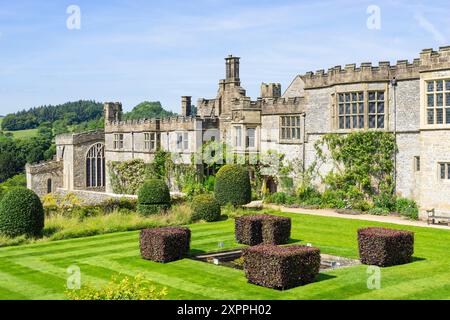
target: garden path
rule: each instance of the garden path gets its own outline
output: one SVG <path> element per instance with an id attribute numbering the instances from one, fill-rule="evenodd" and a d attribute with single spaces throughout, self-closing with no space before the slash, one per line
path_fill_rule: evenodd
<path id="1" fill-rule="evenodd" d="M 446 225 L 428 225 L 426 221 L 415 221 L 406 219 L 406 218 L 394 216 L 378 216 L 366 214 L 360 214 L 356 215 L 352 214 L 345 214 L 339 213 L 331 209 L 312 209 L 294 208 L 290 208 L 282 206 L 269 204 L 264 204 L 264 208 L 276 209 L 286 213 L 294 213 L 321 216 L 334 217 L 348 219 L 382 222 L 403 225 L 412 226 L 433 228 L 440 229 L 445 229 L 450 230 L 450 227 Z M 256 206 L 258 202 L 253 203 L 253 205 Z"/>

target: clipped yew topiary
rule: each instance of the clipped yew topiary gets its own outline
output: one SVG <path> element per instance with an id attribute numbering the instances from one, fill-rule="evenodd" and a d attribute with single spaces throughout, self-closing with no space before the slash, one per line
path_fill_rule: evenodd
<path id="1" fill-rule="evenodd" d="M 170 193 L 169 189 L 167 185 L 164 181 L 157 179 L 151 179 L 146 181 L 139 191 L 138 194 L 138 212 L 144 215 L 150 215 L 159 213 L 159 212 L 168 210 L 171 206 L 171 200 Z"/>
<path id="2" fill-rule="evenodd" d="M 218 172 L 216 176 L 215 187 L 214 191 L 216 199 L 218 200 L 221 205 L 231 204 L 235 206 L 244 205 L 251 202 L 251 185 L 248 171 L 245 167 L 238 165 L 224 165 Z"/>
<path id="3" fill-rule="evenodd" d="M 10 237 L 15 237 L 23 235 L 34 237 L 41 237 L 44 226 L 44 210 L 40 198 L 32 191 L 25 188 L 15 188 L 4 196 L 0 203 L 0 234 Z"/>
<path id="4" fill-rule="evenodd" d="M 191 233 L 190 229 L 183 227 L 165 227 L 161 228 L 151 228 L 142 230 L 140 234 L 140 252 L 143 259 L 163 263 L 167 263 L 181 259 L 189 254 L 190 247 Z"/>
<path id="5" fill-rule="evenodd" d="M 274 289 L 285 290 L 314 282 L 317 274 L 319 273 L 321 261 L 320 251 L 318 248 L 294 245 L 290 246 L 260 245 L 243 249 L 244 270 L 249 283 Z"/>
<path id="6" fill-rule="evenodd" d="M 219 203 L 213 195 L 207 194 L 202 194 L 204 195 L 199 195 L 194 198 L 191 205 L 192 211 L 192 220 L 194 221 L 203 220 L 209 222 L 219 221 L 221 214 L 221 208 Z"/>
<path id="7" fill-rule="evenodd" d="M 361 263 L 368 265 L 374 265 L 382 267 L 386 267 L 410 263 L 414 252 L 414 233 L 409 231 L 375 227 L 358 229 L 358 237 L 359 251 Z"/>
<path id="8" fill-rule="evenodd" d="M 291 219 L 287 217 L 282 217 L 270 215 L 247 215 L 240 217 L 235 218 L 235 231 L 236 241 L 241 244 L 252 246 L 258 245 L 262 243 L 270 245 L 280 245 L 287 244 L 289 241 L 291 233 Z"/>

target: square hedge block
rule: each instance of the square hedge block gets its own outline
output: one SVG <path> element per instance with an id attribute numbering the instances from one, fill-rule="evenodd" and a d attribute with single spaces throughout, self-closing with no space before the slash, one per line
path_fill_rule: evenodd
<path id="1" fill-rule="evenodd" d="M 317 274 L 319 273 L 321 261 L 320 251 L 318 248 L 294 245 L 282 247 L 271 245 L 260 245 L 243 249 L 244 269 L 249 283 L 269 288 L 280 290 L 284 290 L 314 282 Z"/>
<path id="2" fill-rule="evenodd" d="M 385 267 L 410 263 L 414 252 L 414 233 L 409 231 L 372 227 L 372 228 L 358 229 L 358 239 L 359 251 L 361 263 L 368 265 L 374 265 L 382 267 Z"/>
<path id="3" fill-rule="evenodd" d="M 291 230 L 291 219 L 286 217 L 281 217 L 269 215 L 246 215 L 235 219 L 235 233 L 237 242 L 243 244 L 254 246 L 262 243 L 267 244 L 275 244 L 279 245 L 288 243 L 290 238 Z"/>
<path id="4" fill-rule="evenodd" d="M 189 253 L 191 234 L 190 229 L 181 227 L 166 227 L 164 228 L 151 228 L 142 230 L 140 236 L 140 251 L 143 259 L 164 263 L 175 261 L 181 259 Z"/>

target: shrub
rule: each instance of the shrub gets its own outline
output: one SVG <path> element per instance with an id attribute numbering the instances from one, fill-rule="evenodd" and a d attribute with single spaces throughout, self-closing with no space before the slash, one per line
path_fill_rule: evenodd
<path id="1" fill-rule="evenodd" d="M 307 284 L 313 282 L 320 269 L 321 258 L 319 249 L 317 248 L 302 246 L 288 246 L 284 247 L 269 245 L 262 245 L 243 249 L 244 269 L 249 283 L 280 290 L 284 290 Z"/>
<path id="2" fill-rule="evenodd" d="M 150 215 L 159 213 L 160 211 L 164 211 L 168 210 L 171 206 L 171 202 L 170 193 L 169 189 L 167 185 L 164 181 L 156 179 L 147 180 L 139 191 L 138 196 L 138 210 L 141 214 L 146 215 Z"/>
<path id="3" fill-rule="evenodd" d="M 300 202 L 305 203 L 309 203 L 314 198 L 313 202 L 317 202 L 316 198 L 317 199 L 321 199 L 322 196 L 320 192 L 313 187 L 308 185 L 302 185 L 298 188 L 297 192 L 297 196 Z"/>
<path id="4" fill-rule="evenodd" d="M 251 185 L 249 175 L 247 169 L 238 165 L 224 165 L 219 171 L 216 176 L 215 187 L 215 196 L 221 205 L 225 205 L 229 203 L 235 206 L 248 204 L 251 200 Z"/>
<path id="5" fill-rule="evenodd" d="M 386 208 L 382 208 L 376 207 L 371 209 L 370 209 L 368 213 L 372 215 L 383 216 L 389 215 L 391 213 Z"/>
<path id="6" fill-rule="evenodd" d="M 142 300 L 163 300 L 167 295 L 167 289 L 158 290 L 148 281 L 141 275 L 137 275 L 136 277 L 132 278 L 125 277 L 120 281 L 115 277 L 112 278 L 108 285 L 100 289 L 87 285 L 81 288 L 81 290 L 72 290 L 66 292 L 67 297 L 72 300 L 86 300 L 90 301 L 97 300 L 129 300 L 133 301 Z"/>
<path id="7" fill-rule="evenodd" d="M 23 235 L 34 237 L 41 237 L 44 226 L 44 210 L 41 202 L 38 196 L 31 190 L 24 188 L 15 188 L 5 195 L 0 203 L 0 233 L 10 237 L 15 237 Z"/>
<path id="8" fill-rule="evenodd" d="M 262 223 L 262 233 L 263 243 L 266 244 L 280 245 L 288 243 L 290 238 L 291 232 L 291 219 L 286 217 L 271 216 L 267 216 Z"/>
<path id="9" fill-rule="evenodd" d="M 276 192 L 266 197 L 266 202 L 269 203 L 277 204 L 279 205 L 286 204 L 287 196 L 287 194 L 283 192 Z"/>
<path id="10" fill-rule="evenodd" d="M 395 207 L 396 212 L 400 213 L 401 215 L 409 218 L 415 220 L 417 220 L 419 216 L 419 210 L 417 205 L 415 201 L 408 199 L 403 198 L 399 198 L 396 202 Z"/>
<path id="11" fill-rule="evenodd" d="M 394 211 L 396 202 L 395 203 L 395 198 L 393 195 L 386 193 L 382 193 L 374 197 L 374 207 L 383 208 L 384 208 L 390 212 Z"/>
<path id="12" fill-rule="evenodd" d="M 363 264 L 384 267 L 403 264 L 411 262 L 413 251 L 414 253 L 414 233 L 409 231 L 397 230 L 384 228 L 372 227 L 373 228 L 358 229 L 358 239 L 360 259 Z"/>
<path id="13" fill-rule="evenodd" d="M 180 259 L 188 254 L 190 249 L 190 244 L 191 234 L 190 229 L 179 227 L 167 227 L 163 228 L 154 228 L 142 230 L 140 236 L 140 249 L 141 255 L 144 259 L 164 263 L 175 261 Z"/>
<path id="14" fill-rule="evenodd" d="M 238 217 L 235 220 L 235 233 L 236 241 L 241 244 L 244 244 L 252 246 L 260 244 L 263 242 L 262 233 L 262 221 L 261 216 L 257 215 L 250 215 L 246 216 Z"/>
<path id="15" fill-rule="evenodd" d="M 269 244 L 285 244 L 289 241 L 291 230 L 291 219 L 289 218 L 267 215 L 246 215 L 235 219 L 235 236 L 238 243 L 254 246 L 262 243 Z"/>
<path id="16" fill-rule="evenodd" d="M 345 193 L 338 191 L 334 191 L 330 189 L 327 189 L 322 195 L 322 203 L 321 207 L 324 208 L 328 208 L 343 209 L 347 207 L 347 204 L 345 200 Z"/>
<path id="17" fill-rule="evenodd" d="M 372 209 L 372 205 L 368 202 L 364 200 L 355 200 L 351 205 L 352 209 L 364 212 L 367 212 L 371 210 Z"/>
<path id="18" fill-rule="evenodd" d="M 131 211 L 136 211 L 137 209 L 137 201 L 136 199 L 128 198 L 121 198 L 119 199 L 110 199 L 106 200 L 99 205 L 104 211 L 105 213 L 109 213 L 113 212 L 117 210 L 121 210 L 123 209 Z"/>
<path id="19" fill-rule="evenodd" d="M 221 214 L 221 208 L 219 203 L 213 195 L 207 194 L 199 195 L 194 198 L 191 206 L 192 208 L 192 217 L 193 221 L 204 220 L 208 222 L 219 221 Z"/>

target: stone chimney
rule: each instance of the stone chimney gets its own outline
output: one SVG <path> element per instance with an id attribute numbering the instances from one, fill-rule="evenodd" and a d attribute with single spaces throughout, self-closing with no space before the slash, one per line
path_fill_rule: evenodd
<path id="1" fill-rule="evenodd" d="M 121 121 L 122 119 L 123 110 L 122 107 L 122 103 L 118 102 L 112 103 L 114 102 L 108 102 L 104 103 L 104 113 L 105 121 L 110 122 L 117 121 Z"/>
<path id="2" fill-rule="evenodd" d="M 192 115 L 192 111 L 191 96 L 182 96 L 181 117 L 182 116 L 183 116 L 187 117 Z"/>
<path id="3" fill-rule="evenodd" d="M 226 63 L 226 82 L 234 82 L 238 83 L 239 86 L 240 82 L 240 73 L 239 69 L 240 65 L 240 59 L 241 58 L 230 55 L 226 58 L 225 57 Z"/>

